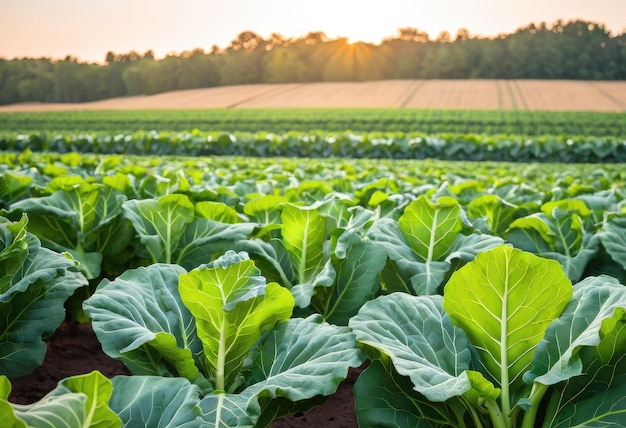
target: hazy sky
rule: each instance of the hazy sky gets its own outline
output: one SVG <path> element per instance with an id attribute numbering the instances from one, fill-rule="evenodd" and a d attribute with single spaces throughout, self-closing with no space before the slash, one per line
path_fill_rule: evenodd
<path id="1" fill-rule="evenodd" d="M 45 57 L 62 58 L 69 54 L 86 61 L 102 61 L 107 51 L 125 53 L 134 50 L 142 53 L 150 49 L 159 57 L 200 47 L 209 50 L 214 45 L 224 48 L 242 31 L 250 30 L 266 38 L 274 31 L 288 37 L 299 37 L 310 31 L 323 31 L 330 37 L 348 37 L 350 41 L 380 42 L 385 37 L 394 36 L 400 27 L 414 27 L 427 32 L 433 39 L 444 29 L 454 36 L 460 27 L 467 28 L 472 35 L 494 36 L 500 33 L 509 33 L 522 26 L 543 21 L 550 24 L 557 20 L 583 19 L 601 23 L 614 33 L 626 31 L 626 0 L 368 0 L 109 0 L 105 1 L 83 0 L 0 0 L 0 58 Z"/>

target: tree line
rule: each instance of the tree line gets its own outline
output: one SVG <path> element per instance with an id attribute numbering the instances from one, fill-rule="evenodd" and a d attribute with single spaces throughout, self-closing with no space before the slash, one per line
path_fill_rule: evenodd
<path id="1" fill-rule="evenodd" d="M 167 91 L 242 84 L 341 81 L 364 81 L 390 79 L 551 79 L 626 80 L 626 31 L 613 37 L 603 24 L 581 20 L 564 22 L 560 20 L 550 25 L 544 23 L 527 25 L 511 33 L 489 38 L 473 36 L 465 29 L 460 29 L 454 37 L 444 30 L 433 40 L 427 33 L 414 28 L 403 28 L 377 45 L 362 42 L 351 44 L 344 38 L 331 39 L 322 32 L 311 32 L 299 38 L 288 38 L 273 33 L 266 39 L 251 31 L 241 32 L 225 49 L 213 46 L 209 52 L 199 49 L 169 55 L 162 59 L 155 59 L 153 52 L 117 54 L 108 51 L 104 64 L 85 63 L 70 55 L 62 60 L 44 58 L 0 59 L 0 104 L 23 102 L 82 102 L 129 95 L 154 94 Z"/>

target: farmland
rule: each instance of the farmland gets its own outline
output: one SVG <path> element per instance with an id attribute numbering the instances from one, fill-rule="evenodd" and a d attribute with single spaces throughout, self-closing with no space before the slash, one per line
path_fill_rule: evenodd
<path id="1" fill-rule="evenodd" d="M 64 380 L 50 393 L 46 411 L 78 419 L 92 411 L 111 426 L 151 426 L 157 418 L 172 426 L 271 426 L 279 417 L 306 412 L 334 393 L 348 373 L 368 362 L 354 384 L 355 416 L 361 427 L 393 423 L 399 426 L 553 427 L 583 426 L 593 419 L 612 424 L 626 411 L 623 356 L 626 352 L 626 206 L 624 93 L 618 84 L 582 82 L 577 87 L 526 81 L 479 81 L 469 90 L 458 82 L 410 82 L 367 82 L 369 92 L 385 99 L 375 106 L 353 97 L 357 84 L 284 85 L 235 88 L 231 99 L 222 88 L 185 93 L 199 104 L 173 104 L 175 93 L 122 101 L 91 103 L 82 111 L 45 111 L 38 105 L 16 107 L 17 111 L 0 113 L 0 226 L 6 271 L 0 308 L 6 321 L 0 330 L 0 386 L 5 390 L 41 365 L 47 340 L 61 322 L 90 323 L 106 354 L 123 363 L 130 373 L 108 379 L 96 372 Z M 1 416 L 25 421 L 38 416 L 39 407 L 12 407 L 5 394 Z M 326 99 L 325 109 L 316 103 L 298 104 L 314 94 Z"/>
<path id="2" fill-rule="evenodd" d="M 39 111 L 106 110 L 187 109 L 250 109 L 265 108 L 280 109 L 303 108 L 393 108 L 501 110 L 556 111 L 585 111 L 626 112 L 626 83 L 622 81 L 532 80 L 497 80 L 480 79 L 474 80 L 430 79 L 426 80 L 394 80 L 359 82 L 331 82 L 309 83 L 255 84 L 175 91 L 152 95 L 118 98 L 75 104 L 69 103 L 47 104 L 31 103 L 0 106 L 0 112 L 22 111 L 27 112 Z"/>

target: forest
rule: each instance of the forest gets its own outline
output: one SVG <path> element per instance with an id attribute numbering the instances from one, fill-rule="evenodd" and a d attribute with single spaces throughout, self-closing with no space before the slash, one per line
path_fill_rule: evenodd
<path id="1" fill-rule="evenodd" d="M 347 38 L 329 38 L 322 32 L 311 32 L 297 38 L 289 38 L 273 33 L 266 39 L 251 31 L 241 32 L 225 49 L 214 45 L 209 51 L 199 48 L 156 59 L 152 51 L 120 53 L 108 52 L 102 64 L 84 62 L 72 56 L 63 59 L 41 58 L 0 59 L 0 105 L 24 102 L 84 102 L 114 97 L 154 94 L 167 91 L 242 84 L 341 81 L 364 81 L 394 79 L 551 79 L 626 80 L 626 29 L 614 36 L 602 23 L 580 20 L 564 22 L 560 20 L 552 24 L 530 24 L 511 33 L 489 38 L 471 35 L 466 29 L 459 29 L 454 36 L 445 31 L 433 38 L 428 34 L 415 28 L 400 28 L 395 36 L 385 39 L 378 45 L 360 42 L 350 44 Z"/>

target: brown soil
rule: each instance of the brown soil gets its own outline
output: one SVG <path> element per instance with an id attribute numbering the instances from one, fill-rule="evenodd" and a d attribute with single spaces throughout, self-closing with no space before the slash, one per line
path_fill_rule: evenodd
<path id="1" fill-rule="evenodd" d="M 89 324 L 64 323 L 47 342 L 48 347 L 44 362 L 30 374 L 12 381 L 13 388 L 9 400 L 18 404 L 29 404 L 39 400 L 47 393 L 56 387 L 59 380 L 73 375 L 89 373 L 94 370 L 99 370 L 108 377 L 130 374 L 121 362 L 112 359 L 103 353 L 99 342 Z M 339 385 L 337 392 L 328 398 L 325 403 L 304 414 L 287 417 L 273 423 L 271 428 L 288 428 L 316 426 L 327 428 L 348 428 L 357 427 L 356 416 L 352 392 L 352 388 L 360 370 L 356 369 L 351 371 L 347 379 Z"/>

